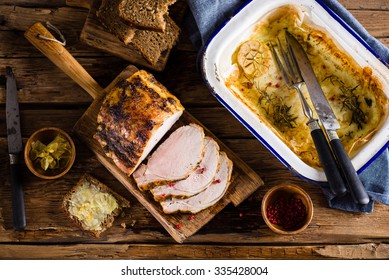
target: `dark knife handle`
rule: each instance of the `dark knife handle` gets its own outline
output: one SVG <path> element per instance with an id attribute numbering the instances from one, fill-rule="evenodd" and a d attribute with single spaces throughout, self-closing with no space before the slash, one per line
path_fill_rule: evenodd
<path id="1" fill-rule="evenodd" d="M 326 176 L 331 192 L 337 197 L 343 196 L 347 191 L 345 183 L 333 154 L 325 136 L 317 121 L 317 120 L 308 123 L 311 133 L 312 138 L 319 156 L 320 161 L 323 167 L 324 172 Z"/>
<path id="2" fill-rule="evenodd" d="M 10 155 L 11 161 L 10 167 L 11 173 L 11 178 L 12 198 L 13 220 L 13 225 L 15 230 L 22 230 L 25 228 L 26 224 L 23 190 L 21 180 L 21 169 L 20 165 L 18 161 L 18 155 Z"/>
<path id="3" fill-rule="evenodd" d="M 353 166 L 351 161 L 335 131 L 329 131 L 328 134 L 331 146 L 333 150 L 343 174 L 344 177 L 347 183 L 351 194 L 355 202 L 363 205 L 368 204 L 370 200 L 360 179 Z"/>

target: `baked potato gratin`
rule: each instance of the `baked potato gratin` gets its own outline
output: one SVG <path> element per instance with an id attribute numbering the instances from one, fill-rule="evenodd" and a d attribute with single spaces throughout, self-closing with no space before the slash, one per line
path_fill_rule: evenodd
<path id="1" fill-rule="evenodd" d="M 303 112 L 299 97 L 296 90 L 287 86 L 283 80 L 272 55 L 269 44 L 277 45 L 277 37 L 285 44 L 285 29 L 294 35 L 303 46 L 307 53 L 316 75 L 341 127 L 337 132 L 346 150 L 351 158 L 365 144 L 380 127 L 387 117 L 388 107 L 388 100 L 383 91 L 381 83 L 373 74 L 371 69 L 367 67 L 362 68 L 343 50 L 325 30 L 312 23 L 307 15 L 301 8 L 291 5 L 287 5 L 276 9 L 258 22 L 249 38 L 238 46 L 232 56 L 233 70 L 225 81 L 227 88 L 279 136 L 285 144 L 305 163 L 315 168 L 320 168 L 320 162 L 311 137 L 309 129 L 306 125 L 307 120 Z M 303 92 L 309 104 L 313 109 L 306 87 L 302 86 Z"/>

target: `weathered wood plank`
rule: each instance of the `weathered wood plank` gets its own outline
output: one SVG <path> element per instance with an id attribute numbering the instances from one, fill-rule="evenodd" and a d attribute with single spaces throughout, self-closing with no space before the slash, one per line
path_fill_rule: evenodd
<path id="1" fill-rule="evenodd" d="M 387 244 L 382 244 L 369 243 L 357 245 L 343 245 L 291 246 L 260 246 L 256 245 L 240 246 L 217 245 L 219 246 L 205 245 L 158 245 L 136 244 L 131 245 L 127 244 L 110 244 L 98 245 L 94 244 L 64 245 L 48 245 L 44 246 L 36 245 L 0 245 L 0 259 L 91 259 L 95 260 L 104 259 L 133 259 L 137 260 L 158 259 L 162 260 L 167 259 L 196 259 L 200 260 L 209 259 L 254 259 L 258 260 L 265 259 L 372 259 L 387 259 L 389 256 L 389 249 Z"/>
<path id="2" fill-rule="evenodd" d="M 85 103 L 92 102 L 90 96 L 64 73 L 46 58 L 33 57 L 35 58 L 0 58 L 0 65 L 8 65 L 13 67 L 19 90 L 19 100 L 21 103 L 36 104 L 49 102 L 58 104 Z M 210 93 L 207 87 L 203 84 L 200 74 L 193 72 L 193 62 L 196 58 L 196 54 L 192 52 L 178 52 L 179 57 L 186 57 L 186 61 L 192 65 L 183 67 L 181 72 L 175 69 L 174 63 L 180 63 L 177 59 L 167 64 L 167 71 L 160 74 L 154 73 L 157 79 L 162 83 L 174 94 L 181 100 L 183 104 L 202 105 L 208 106 L 213 105 L 219 106 L 218 102 Z M 102 87 L 108 85 L 129 63 L 113 56 L 105 56 L 103 57 L 78 57 L 77 60 Z M 0 83 L 0 104 L 5 103 L 5 85 Z M 35 49 L 32 49 L 33 54 L 39 52 Z"/>
<path id="3" fill-rule="evenodd" d="M 166 87 L 176 95 L 182 101 L 184 105 L 187 104 L 199 106 L 218 106 L 219 102 L 211 94 L 211 93 L 205 84 L 199 69 L 196 65 L 197 53 L 192 51 L 185 51 L 173 50 L 164 72 L 157 75 Z M 180 64 L 180 68 L 176 66 Z"/>
<path id="4" fill-rule="evenodd" d="M 67 103 L 74 104 L 90 103 L 92 99 L 84 90 L 69 78 L 69 77 L 46 58 L 18 59 L 14 59 L 0 58 L 0 65 L 8 65 L 13 67 L 19 90 L 19 97 L 20 103 L 58 103 L 63 104 Z M 127 63 L 115 57 L 101 57 L 99 58 L 79 58 L 78 61 L 90 74 L 100 84 L 104 86 L 110 83 L 119 72 L 127 66 Z M 5 103 L 5 89 L 4 84 L 0 86 L 0 103 Z M 112 65 L 112 67 L 107 67 L 107 65 Z"/>
<path id="5" fill-rule="evenodd" d="M 73 242 L 92 243 L 132 242 L 143 243 L 175 243 L 169 235 L 145 208 L 102 166 L 88 149 L 76 139 L 77 155 L 75 164 L 69 173 L 62 178 L 54 181 L 35 178 L 23 164 L 23 181 L 28 183 L 25 187 L 25 192 L 27 227 L 24 232 L 15 232 L 12 228 L 12 220 L 9 178 L 9 169 L 6 140 L 0 137 L 0 161 L 7 163 L 0 166 L 0 175 L 4 180 L 0 193 L 0 242 L 30 242 L 46 244 L 50 243 Z M 301 181 L 295 177 L 255 140 L 229 139 L 224 142 L 256 171 L 265 180 L 265 185 L 250 198 L 237 207 L 229 205 L 195 235 L 186 240 L 185 243 L 215 242 L 229 244 L 273 243 L 300 244 L 342 243 L 351 244 L 389 240 L 387 235 L 389 231 L 387 207 L 377 204 L 374 213 L 366 215 L 349 213 L 328 208 L 324 197 L 319 187 Z M 101 239 L 94 239 L 83 233 L 69 222 L 60 208 L 60 204 L 66 192 L 74 185 L 84 172 L 88 172 L 95 176 L 131 202 L 131 208 L 125 210 L 125 215 L 117 219 L 112 227 L 105 233 Z M 292 182 L 302 186 L 310 195 L 314 203 L 315 210 L 312 223 L 302 234 L 291 236 L 278 235 L 270 231 L 264 223 L 259 212 L 261 200 L 265 192 L 272 186 L 286 181 Z M 372 224 L 377 224 L 381 227 L 371 228 Z M 120 225 L 124 223 L 126 228 Z"/>
<path id="6" fill-rule="evenodd" d="M 20 31 L 0 31 L 0 58 L 23 58 L 42 57 L 43 55 L 35 49 L 33 45 L 26 40 L 24 36 L 24 32 Z M 73 56 L 80 57 L 90 57 L 113 56 L 106 53 L 97 50 L 81 43 L 79 39 L 79 30 L 72 29 L 74 30 L 67 30 L 64 34 L 66 41 L 66 48 Z"/>
<path id="7" fill-rule="evenodd" d="M 385 0 L 386 1 L 378 0 L 371 0 L 367 1 L 361 0 L 339 0 L 340 3 L 346 8 L 350 10 L 360 9 L 375 10 L 389 10 L 389 2 Z M 1 4 L 6 5 L 27 6 L 34 7 L 40 7 L 38 6 L 45 7 L 45 6 L 52 7 L 59 7 L 63 6 L 68 2 L 76 2 L 78 1 L 68 0 L 69 1 L 63 0 L 23 0 L 3 0 Z"/>
<path id="8" fill-rule="evenodd" d="M 384 1 L 380 0 L 371 0 L 367 1 L 361 0 L 339 0 L 339 1 L 345 8 L 349 9 L 353 14 L 353 10 L 365 9 L 366 10 L 389 10 L 389 1 L 385 0 Z"/>
<path id="9" fill-rule="evenodd" d="M 314 252 L 320 247 L 311 246 L 307 247 L 293 246 L 289 247 L 247 246 L 203 246 L 191 245 L 187 246 L 165 245 L 130 245 L 124 244 L 110 245 L 92 245 L 44 246 L 45 250 L 40 249 L 43 246 L 29 245 L 25 246 L 11 245 L 0 245 L 0 258 L 3 259 L 102 259 L 238 259 L 247 258 L 251 259 L 284 258 L 297 258 L 301 259 L 308 258 L 320 258 L 320 255 Z"/>
<path id="10" fill-rule="evenodd" d="M 20 111 L 21 128 L 23 137 L 28 137 L 34 132 L 39 129 L 43 127 L 48 127 L 53 126 L 61 128 L 67 132 L 71 132 L 73 127 L 78 120 L 84 112 L 85 108 L 73 109 L 75 108 L 62 109 L 52 110 L 54 109 L 38 110 L 25 110 L 21 108 Z M 2 107 L 0 110 L 0 123 L 5 123 L 6 121 L 5 111 Z M 6 132 L 2 130 L 0 133 L 2 137 L 6 137 Z"/>
<path id="11" fill-rule="evenodd" d="M 348 246 L 338 245 L 327 245 L 314 251 L 324 257 L 336 258 L 345 259 L 389 259 L 389 249 L 388 244 L 382 244 L 366 243 L 368 244 L 352 245 Z"/>
<path id="12" fill-rule="evenodd" d="M 86 18 L 88 11 L 84 9 L 77 9 L 68 7 L 52 8 L 34 8 L 14 6 L 10 6 L 0 5 L 0 16 L 3 19 L 0 26 L 0 30 L 13 30 L 24 31 L 26 30 L 35 23 L 39 21 L 44 23 L 48 21 L 63 32 L 66 30 L 81 30 Z"/>
<path id="13" fill-rule="evenodd" d="M 20 6 L 33 7 L 60 7 L 65 6 L 66 2 L 66 0 L 36 0 L 32 1 L 24 0 L 2 0 L 2 5 Z"/>
<path id="14" fill-rule="evenodd" d="M 383 9 L 389 10 L 389 5 L 388 1 L 376 0 L 365 1 L 361 0 L 340 0 L 339 2 L 348 9 Z M 65 0 L 3 0 L 1 4 L 6 5 L 31 6 L 64 6 L 67 1 Z M 67 0 L 71 2 L 74 0 Z"/>
<path id="15" fill-rule="evenodd" d="M 378 38 L 389 37 L 389 11 L 372 11 L 360 10 L 351 11 L 354 16 L 371 35 Z"/>

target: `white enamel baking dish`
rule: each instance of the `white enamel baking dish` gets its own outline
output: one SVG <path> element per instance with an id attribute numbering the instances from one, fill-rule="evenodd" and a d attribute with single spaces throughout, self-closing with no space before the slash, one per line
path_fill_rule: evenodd
<path id="1" fill-rule="evenodd" d="M 219 30 L 213 36 L 205 48 L 201 59 L 203 76 L 209 88 L 220 103 L 224 106 L 270 151 L 289 169 L 296 175 L 305 180 L 319 183 L 327 181 L 324 172 L 311 167 L 300 159 L 253 113 L 230 92 L 225 85 L 224 80 L 230 72 L 232 66 L 231 61 L 231 56 L 239 44 L 249 37 L 256 22 L 273 9 L 288 4 L 303 6 L 307 11 L 314 23 L 326 29 L 345 50 L 362 66 L 368 66 L 373 70 L 373 74 L 382 82 L 385 94 L 389 97 L 389 70 L 379 59 L 372 49 L 350 28 L 320 1 L 310 0 L 297 0 L 293 1 L 281 0 L 253 0 L 246 5 Z M 383 125 L 370 141 L 352 158 L 352 163 L 359 174 L 389 145 L 389 119 L 386 119 Z"/>

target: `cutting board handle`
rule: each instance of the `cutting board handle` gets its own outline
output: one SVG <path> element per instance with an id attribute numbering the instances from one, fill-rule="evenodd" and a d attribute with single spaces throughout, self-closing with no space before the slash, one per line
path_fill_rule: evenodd
<path id="1" fill-rule="evenodd" d="M 24 35 L 29 42 L 33 45 L 54 63 L 58 67 L 63 71 L 95 99 L 99 97 L 105 91 L 100 86 L 78 62 L 60 43 L 43 39 L 39 36 L 44 36 L 48 38 L 57 39 L 39 22 L 37 22 L 26 31 Z"/>

